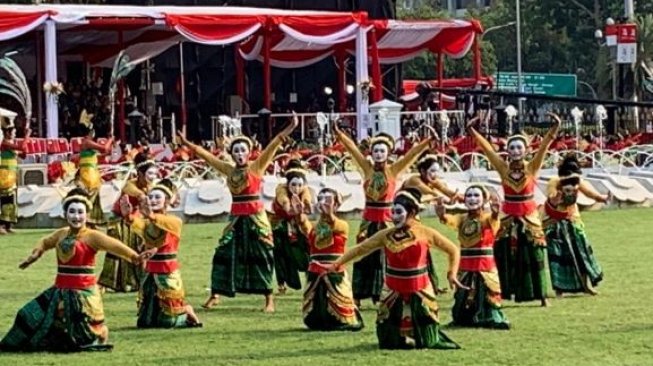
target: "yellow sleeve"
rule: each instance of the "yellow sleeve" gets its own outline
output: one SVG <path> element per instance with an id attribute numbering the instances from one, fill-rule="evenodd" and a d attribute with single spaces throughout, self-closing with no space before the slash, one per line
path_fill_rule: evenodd
<path id="1" fill-rule="evenodd" d="M 348 238 L 349 235 L 349 226 L 347 222 L 347 221 L 336 218 L 334 218 L 333 232 L 336 233 L 341 234 Z"/>
<path id="2" fill-rule="evenodd" d="M 448 255 L 448 273 L 457 274 L 460 260 L 460 251 L 458 247 L 452 242 L 444 236 L 437 231 L 430 228 L 424 227 L 428 234 L 428 242 L 430 247 L 439 249 L 444 252 Z"/>
<path id="3" fill-rule="evenodd" d="M 543 139 L 539 148 L 532 160 L 528 164 L 527 169 L 531 176 L 536 176 L 541 168 L 545 158 L 547 151 L 557 135 L 559 126 L 556 123 L 547 133 Z"/>
<path id="4" fill-rule="evenodd" d="M 313 229 L 313 225 L 306 214 L 300 214 L 297 219 L 297 221 L 299 228 L 300 232 L 306 237 L 308 237 L 310 233 Z"/>
<path id="5" fill-rule="evenodd" d="M 431 187 L 423 182 L 419 175 L 413 175 L 405 181 L 402 188 L 414 188 L 420 191 L 423 196 L 429 195 L 435 198 L 441 196 L 441 193 Z"/>
<path id="6" fill-rule="evenodd" d="M 553 177 L 548 181 L 546 189 L 546 196 L 549 198 L 555 197 L 557 195 L 559 182 L 559 178 L 557 177 Z"/>
<path id="7" fill-rule="evenodd" d="M 335 262 L 335 266 L 341 266 L 353 261 L 357 260 L 368 255 L 377 250 L 384 247 L 387 234 L 394 229 L 390 228 L 389 229 L 385 229 L 377 233 L 363 242 L 363 243 L 357 245 L 350 249 L 340 258 Z"/>
<path id="8" fill-rule="evenodd" d="M 138 198 L 147 194 L 143 191 L 141 189 L 136 186 L 135 180 L 128 180 L 122 190 L 122 193 L 128 195 L 128 196 Z"/>
<path id="9" fill-rule="evenodd" d="M 486 214 L 485 217 L 485 224 L 492 229 L 493 233 L 495 234 L 499 231 L 501 223 L 500 224 L 500 219 L 497 217 L 495 217 L 491 214 Z"/>
<path id="10" fill-rule="evenodd" d="M 446 183 L 440 179 L 437 179 L 433 184 L 436 190 L 441 192 L 446 196 L 449 198 L 453 199 L 456 195 L 457 193 L 458 192 L 448 187 Z"/>
<path id="11" fill-rule="evenodd" d="M 391 165 L 390 170 L 394 177 L 398 176 L 400 174 L 412 166 L 423 153 L 428 150 L 430 146 L 431 138 L 427 138 L 418 144 L 414 146 L 402 157 Z"/>
<path id="12" fill-rule="evenodd" d="M 458 214 L 445 214 L 441 219 L 440 221 L 444 224 L 452 229 L 457 230 L 459 229 L 462 219 L 462 215 Z"/>
<path id="13" fill-rule="evenodd" d="M 221 173 L 228 176 L 233 172 L 234 168 L 232 165 L 222 160 L 215 156 L 210 152 L 199 146 L 191 143 L 188 145 L 193 152 L 202 159 L 208 164 L 215 169 Z"/>
<path id="14" fill-rule="evenodd" d="M 182 230 L 183 223 L 181 219 L 171 214 L 154 214 L 152 219 L 150 220 L 155 226 L 180 238 Z"/>
<path id="15" fill-rule="evenodd" d="M 140 237 L 144 237 L 145 228 L 147 224 L 146 220 L 139 216 L 135 217 L 134 216 L 131 220 L 130 228 L 136 235 Z"/>
<path id="16" fill-rule="evenodd" d="M 287 212 L 290 211 L 291 205 L 290 198 L 288 192 L 285 185 L 281 184 L 276 187 L 275 194 L 275 200 L 283 209 L 283 210 Z"/>
<path id="17" fill-rule="evenodd" d="M 490 143 L 479 133 L 473 128 L 469 128 L 469 132 L 475 140 L 477 144 L 483 151 L 493 167 L 503 177 L 507 173 L 508 167 L 504 160 L 498 155 Z"/>
<path id="18" fill-rule="evenodd" d="M 61 242 L 66 236 L 68 232 L 68 228 L 62 228 L 57 230 L 49 235 L 42 238 L 37 242 L 36 248 L 44 252 L 51 249 L 55 248 L 59 242 Z"/>
<path id="19" fill-rule="evenodd" d="M 85 243 L 91 246 L 97 250 L 103 250 L 133 263 L 138 257 L 138 253 L 118 240 L 110 237 L 107 235 L 95 230 L 90 230 L 83 239 Z"/>
<path id="20" fill-rule="evenodd" d="M 261 154 L 250 166 L 250 171 L 259 176 L 262 176 L 267 168 L 273 161 L 277 151 L 281 146 L 285 137 L 277 135 L 267 146 L 261 153 Z"/>
<path id="21" fill-rule="evenodd" d="M 371 164 L 365 157 L 359 149 L 355 142 L 351 138 L 341 131 L 337 131 L 336 134 L 337 139 L 342 143 L 345 148 L 351 155 L 354 161 L 363 172 L 366 176 L 370 174 L 373 168 Z"/>
<path id="22" fill-rule="evenodd" d="M 589 183 L 584 180 L 581 179 L 579 186 L 579 190 L 586 196 L 597 201 L 603 201 L 603 195 L 602 195 L 593 188 Z"/>

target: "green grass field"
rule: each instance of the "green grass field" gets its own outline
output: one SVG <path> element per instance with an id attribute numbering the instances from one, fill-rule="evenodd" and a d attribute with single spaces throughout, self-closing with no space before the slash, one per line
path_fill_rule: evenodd
<path id="1" fill-rule="evenodd" d="M 573 296 L 552 300 L 552 307 L 543 309 L 537 303 L 516 305 L 510 302 L 504 304 L 506 314 L 514 328 L 508 331 L 451 328 L 444 331 L 464 348 L 456 351 L 378 351 L 374 325 L 375 312 L 370 302 L 364 302 L 362 310 L 367 327 L 360 333 L 336 333 L 309 332 L 304 328 L 301 317 L 301 292 L 296 291 L 277 299 L 277 313 L 269 315 L 261 312 L 263 296 L 239 296 L 225 301 L 213 311 L 204 311 L 199 306 L 207 295 L 211 257 L 223 224 L 189 225 L 185 227 L 180 254 L 188 301 L 195 306 L 205 328 L 174 330 L 136 330 L 136 294 L 106 294 L 104 302 L 107 321 L 115 349 L 109 353 L 58 355 L 44 354 L 0 354 L 0 365 L 53 364 L 117 365 L 131 364 L 185 365 L 189 364 L 305 365 L 349 364 L 391 365 L 653 365 L 653 283 L 651 276 L 653 209 L 633 209 L 588 213 L 584 214 L 587 230 L 605 274 L 598 297 Z M 0 259 L 0 335 L 5 333 L 12 324 L 16 312 L 22 305 L 52 284 L 56 266 L 53 252 L 47 254 L 25 272 L 17 269 L 18 262 L 28 255 L 39 237 L 47 232 L 35 230 L 0 238 L 3 253 Z M 444 325 L 450 321 L 451 294 L 441 296 L 441 320 Z M 442 255 L 437 254 L 440 276 L 444 270 Z M 438 225 L 450 238 L 453 232 Z M 353 228 L 359 223 L 351 222 Z"/>

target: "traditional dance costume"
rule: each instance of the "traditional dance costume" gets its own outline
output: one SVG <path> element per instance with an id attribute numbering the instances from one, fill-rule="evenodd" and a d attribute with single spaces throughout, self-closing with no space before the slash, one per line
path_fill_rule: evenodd
<path id="1" fill-rule="evenodd" d="M 339 259 L 345 253 L 348 237 L 349 227 L 346 221 L 322 214 L 316 224 L 312 225 L 306 217 L 302 214 L 302 231 L 306 233 L 309 240 L 310 250 L 310 263 L 308 269 L 308 279 L 303 301 L 303 316 L 305 325 L 310 329 L 326 331 L 335 330 L 359 330 L 363 328 L 363 321 L 359 311 L 354 303 L 351 285 L 346 272 L 342 269 L 337 272 L 327 273 L 326 267 Z"/>
<path id="2" fill-rule="evenodd" d="M 16 144 L 9 140 L 3 140 L 0 146 L 0 225 L 2 229 L 18 222 L 17 187 L 17 174 L 18 166 L 17 157 L 18 153 L 25 150 L 28 139 L 24 139 L 22 144 Z"/>
<path id="3" fill-rule="evenodd" d="M 336 266 L 341 266 L 357 258 L 365 256 L 383 248 L 387 262 L 383 295 L 379 305 L 377 321 L 377 335 L 380 348 L 387 349 L 422 348 L 453 349 L 460 348 L 440 330 L 439 309 L 434 290 L 428 275 L 428 252 L 430 248 L 438 248 L 449 254 L 449 272 L 454 273 L 458 272 L 459 256 L 458 249 L 453 243 L 436 231 L 423 225 L 420 221 L 413 220 L 401 227 L 384 229 L 362 243 L 349 250 L 336 262 Z"/>
<path id="4" fill-rule="evenodd" d="M 238 293 L 272 294 L 272 278 L 274 267 L 272 229 L 260 195 L 263 175 L 267 167 L 273 160 L 277 149 L 282 145 L 284 137 L 276 136 L 256 160 L 244 166 L 234 166 L 217 158 L 203 148 L 189 143 L 191 150 L 215 169 L 227 176 L 227 184 L 232 196 L 231 214 L 214 254 L 211 281 L 212 294 L 233 297 Z"/>
<path id="5" fill-rule="evenodd" d="M 585 227 L 580 215 L 579 210 L 574 198 L 573 203 L 566 203 L 563 199 L 560 204 L 554 205 L 551 200 L 561 188 L 561 177 L 554 177 L 549 182 L 547 188 L 548 199 L 544 206 L 543 219 L 544 229 L 547 240 L 550 269 L 553 288 L 560 293 L 567 292 L 571 293 L 592 291 L 587 286 L 588 281 L 593 288 L 603 279 L 603 270 L 596 259 L 592 248 L 585 232 Z M 587 196 L 598 201 L 605 199 L 587 183 L 579 177 L 578 190 Z"/>
<path id="6" fill-rule="evenodd" d="M 548 148 L 557 134 L 558 126 L 556 125 L 548 131 L 532 160 L 528 162 L 521 160 L 507 163 L 495 151 L 491 144 L 473 128 L 468 129 L 487 157 L 490 163 L 500 175 L 504 196 L 502 207 L 501 227 L 495 246 L 495 258 L 499 273 L 502 297 L 509 300 L 513 295 L 516 302 L 539 300 L 544 301 L 549 293 L 549 277 L 546 250 L 546 242 L 534 196 L 537 178 Z M 527 140 L 521 136 L 513 136 L 512 138 Z"/>
<path id="7" fill-rule="evenodd" d="M 274 243 L 274 261 L 276 278 L 279 285 L 285 285 L 296 290 L 301 289 L 301 281 L 299 273 L 307 271 L 308 263 L 308 241 L 306 235 L 299 229 L 301 214 L 291 213 L 287 211 L 291 204 L 290 193 L 287 184 L 279 184 L 276 189 L 275 199 L 272 206 L 274 214 L 271 218 L 271 223 L 273 231 Z M 299 194 L 299 198 L 305 207 L 310 207 L 312 200 L 310 189 L 305 186 Z"/>
<path id="8" fill-rule="evenodd" d="M 448 226 L 458 231 L 458 238 L 461 248 L 461 256 L 458 277 L 459 281 L 469 289 L 458 288 L 454 295 L 455 301 L 452 311 L 454 324 L 464 326 L 475 326 L 508 329 L 510 325 L 501 310 L 501 290 L 498 272 L 496 267 L 493 250 L 496 234 L 500 227 L 500 221 L 489 213 L 483 212 L 479 215 L 461 214 L 453 215 L 447 214 L 442 217 L 441 221 Z"/>
<path id="9" fill-rule="evenodd" d="M 397 183 L 397 177 L 409 168 L 429 146 L 431 140 L 427 139 L 411 148 L 407 153 L 393 164 L 384 163 L 376 164 L 368 161 L 359 149 L 354 141 L 341 131 L 335 131 L 337 138 L 351 155 L 355 163 L 362 171 L 364 181 L 363 185 L 366 201 L 362 219 L 357 237 L 357 244 L 362 242 L 379 231 L 387 228 L 390 220 L 390 210 Z M 358 300 L 371 298 L 375 301 L 379 300 L 383 284 L 383 274 L 385 262 L 382 251 L 376 251 L 362 260 L 354 264 L 353 275 L 353 286 L 354 298 Z M 372 141 L 371 146 L 381 142 Z"/>
<path id="10" fill-rule="evenodd" d="M 130 220 L 140 216 L 139 208 L 140 200 L 145 197 L 152 185 L 144 179 L 131 179 L 125 184 L 118 199 L 114 204 L 113 213 L 116 219 L 109 221 L 107 233 L 111 236 L 121 241 L 126 245 L 138 252 L 141 252 L 142 238 L 132 231 Z M 102 271 L 99 278 L 98 284 L 104 287 L 110 288 L 116 291 L 125 292 L 138 291 L 143 274 L 141 269 L 124 260 L 107 253 L 104 263 Z M 123 196 L 127 196 L 133 211 L 126 217 L 122 217 L 120 210 L 120 200 Z"/>
<path id="11" fill-rule="evenodd" d="M 418 190 L 422 193 L 424 200 L 429 200 L 440 197 L 446 197 L 450 199 L 454 199 L 457 198 L 457 192 L 448 187 L 444 181 L 440 179 L 436 179 L 433 181 L 428 182 L 423 179 L 420 174 L 415 174 L 407 178 L 402 185 L 401 189 L 413 188 Z"/>
<path id="12" fill-rule="evenodd" d="M 100 192 L 102 185 L 102 179 L 98 165 L 98 150 L 100 149 L 102 153 L 108 153 L 112 144 L 110 139 L 105 146 L 100 145 L 94 142 L 84 142 L 92 146 L 86 146 L 80 153 L 80 157 L 79 168 L 76 179 L 77 186 L 84 189 L 88 193 L 92 206 L 89 214 L 88 223 L 92 225 L 101 225 L 105 224 L 103 209 L 100 197 Z"/>
<path id="13" fill-rule="evenodd" d="M 70 351 L 89 350 L 108 347 L 98 344 L 99 337 L 106 332 L 102 297 L 98 289 L 94 272 L 96 253 L 102 250 L 128 260 L 137 261 L 138 254 L 118 241 L 100 232 L 85 228 L 75 231 L 70 228 L 63 228 L 40 240 L 37 250 L 45 251 L 56 248 L 58 268 L 54 286 L 50 288 L 28 303 L 18 312 L 14 325 L 0 342 L 0 349 L 10 351 Z"/>

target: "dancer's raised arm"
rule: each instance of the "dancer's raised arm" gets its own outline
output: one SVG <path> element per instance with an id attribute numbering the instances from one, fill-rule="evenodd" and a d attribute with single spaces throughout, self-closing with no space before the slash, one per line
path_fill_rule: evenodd
<path id="1" fill-rule="evenodd" d="M 199 146 L 192 143 L 184 136 L 182 132 L 178 131 L 177 135 L 182 145 L 186 146 L 209 165 L 224 175 L 230 176 L 234 169 L 234 166 L 222 160 L 215 156 L 210 152 Z"/>
<path id="2" fill-rule="evenodd" d="M 273 161 L 277 151 L 286 140 L 288 136 L 292 133 L 299 123 L 298 119 L 295 113 L 293 111 L 293 116 L 290 124 L 273 139 L 269 143 L 258 158 L 251 164 L 251 169 L 256 175 L 263 175 L 267 168 Z"/>
<path id="3" fill-rule="evenodd" d="M 481 148 L 493 167 L 502 175 L 506 173 L 508 169 L 508 167 L 506 163 L 501 157 L 494 149 L 488 140 L 483 137 L 479 132 L 475 130 L 473 126 L 481 117 L 476 117 L 468 122 L 467 129 L 468 133 L 473 137 L 479 147 Z"/>
<path id="4" fill-rule="evenodd" d="M 343 145 L 352 157 L 357 166 L 362 170 L 363 170 L 364 174 L 368 174 L 372 169 L 372 165 L 365 157 L 356 144 L 347 134 L 340 130 L 336 123 L 333 123 L 332 130 L 337 138 Z"/>
<path id="5" fill-rule="evenodd" d="M 430 136 L 418 144 L 414 146 L 402 157 L 394 163 L 392 165 L 390 169 L 393 175 L 396 176 L 400 174 L 406 170 L 415 163 L 422 154 L 429 149 L 431 141 L 434 139 Z"/>
<path id="6" fill-rule="evenodd" d="M 529 173 L 534 176 L 538 173 L 542 166 L 543 162 L 547 152 L 550 146 L 555 139 L 558 133 L 558 131 L 561 125 L 561 119 L 556 114 L 552 113 L 548 113 L 547 115 L 551 116 L 555 122 L 553 126 L 548 130 L 542 141 L 538 150 L 532 160 L 528 165 Z"/>

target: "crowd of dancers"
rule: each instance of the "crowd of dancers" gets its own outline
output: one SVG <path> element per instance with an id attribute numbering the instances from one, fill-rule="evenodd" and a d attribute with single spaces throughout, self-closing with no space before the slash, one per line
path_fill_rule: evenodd
<path id="1" fill-rule="evenodd" d="M 530 159 L 528 137 L 516 134 L 507 140 L 508 158 L 506 162 L 474 127 L 480 118 L 471 119 L 466 128 L 501 178 L 503 202 L 481 184 L 472 184 L 462 193 L 452 190 L 439 176 L 438 156 L 428 153 L 434 136 L 426 138 L 392 163 L 388 160 L 395 147 L 392 137 L 382 133 L 369 140 L 369 156 L 335 124 L 332 131 L 361 171 L 366 202 L 354 247 L 347 249 L 350 227 L 337 213 L 344 199 L 336 187 L 322 188 L 314 199 L 307 183 L 307 174 L 299 161 L 291 161 L 284 171 L 285 181 L 277 187 L 270 218 L 260 198 L 264 173 L 299 122 L 296 118 L 253 159 L 254 142 L 244 135 L 233 138 L 228 146 L 231 162 L 219 158 L 179 134 L 179 141 L 225 177 L 232 198 L 231 215 L 214 252 L 211 273 L 211 294 L 202 307 L 214 308 L 224 296 L 233 298 L 237 294 L 256 294 L 264 296 L 264 312 L 275 312 L 273 277 L 280 293 L 302 288 L 302 273 L 306 273 L 302 311 L 304 324 L 312 330 L 359 330 L 365 327 L 359 309 L 361 300 L 370 299 L 378 306 L 376 328 L 380 349 L 434 348 L 453 349 L 461 347 L 442 331 L 438 297 L 448 286 L 454 290 L 453 325 L 509 330 L 510 324 L 501 309 L 501 300 L 536 301 L 547 307 L 552 287 L 560 297 L 565 292 L 597 293 L 594 288 L 602 279 L 602 271 L 593 254 L 576 203 L 579 192 L 604 203 L 611 198 L 596 192 L 584 181 L 576 156 L 565 156 L 558 168 L 558 176 L 548 181 L 546 203 L 538 207 L 534 199 L 537 178 L 548 149 L 560 128 L 560 118 L 551 114 L 553 125 Z M 182 238 L 182 221 L 167 210 L 179 204 L 176 185 L 169 179 L 159 179 L 157 165 L 144 151 L 134 158 L 137 177 L 127 182 L 106 223 L 102 212 L 99 191 L 101 182 L 96 153 L 108 147 L 94 142 L 92 127 L 84 141 L 76 185 L 61 201 L 67 225 L 42 239 L 19 267 L 24 270 L 49 250 L 56 251 L 57 273 L 54 285 L 19 310 L 13 326 L 0 341 L 1 351 L 73 351 L 110 349 L 102 302 L 106 290 L 139 292 L 137 327 L 199 327 L 203 324 L 186 300 L 177 257 Z M 14 126 L 5 127 L 0 168 L 1 229 L 8 231 L 17 218 L 16 191 L 16 153 L 21 147 L 14 143 Z M 457 232 L 458 246 L 420 218 L 420 210 L 432 204 L 441 222 Z M 439 280 L 430 248 L 442 251 L 447 258 L 446 285 Z M 98 251 L 107 251 L 99 281 L 95 275 L 95 262 Z M 467 209 L 462 213 L 449 213 L 445 203 L 462 202 Z M 417 173 L 400 183 L 400 177 L 415 165 Z M 353 261 L 352 282 L 344 267 Z M 106 225 L 106 234 L 96 228 Z"/>

